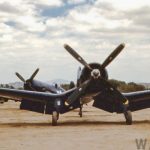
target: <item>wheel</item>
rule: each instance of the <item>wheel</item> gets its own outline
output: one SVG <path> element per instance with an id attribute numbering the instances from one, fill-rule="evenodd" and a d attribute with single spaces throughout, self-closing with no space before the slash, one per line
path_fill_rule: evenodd
<path id="1" fill-rule="evenodd" d="M 59 118 L 59 113 L 57 111 L 57 121 Z"/>
<path id="2" fill-rule="evenodd" d="M 58 115 L 57 111 L 53 111 L 52 116 L 52 126 L 56 126 L 57 124 L 58 117 L 59 113 Z"/>
<path id="3" fill-rule="evenodd" d="M 131 111 L 125 111 L 124 114 L 126 121 L 127 126 L 128 125 L 132 125 L 132 116 Z"/>

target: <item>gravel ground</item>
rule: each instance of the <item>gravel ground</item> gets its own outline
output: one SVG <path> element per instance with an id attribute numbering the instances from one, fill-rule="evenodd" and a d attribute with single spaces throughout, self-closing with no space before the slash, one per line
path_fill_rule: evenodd
<path id="1" fill-rule="evenodd" d="M 59 126 L 55 127 L 51 126 L 51 116 L 27 111 L 23 110 L 19 110 L 19 102 L 14 102 L 10 101 L 4 104 L 0 104 L 0 150 L 60 150 L 58 149 L 65 150 L 106 150 L 124 150 L 128 149 L 137 150 L 135 139 L 147 139 L 146 150 L 150 150 L 150 109 L 147 109 L 133 113 L 133 117 L 134 123 L 130 126 L 125 125 L 124 115 L 111 114 L 95 108 L 89 105 L 84 107 L 84 111 L 83 118 L 78 117 L 78 111 L 73 111 L 60 116 L 59 122 Z"/>

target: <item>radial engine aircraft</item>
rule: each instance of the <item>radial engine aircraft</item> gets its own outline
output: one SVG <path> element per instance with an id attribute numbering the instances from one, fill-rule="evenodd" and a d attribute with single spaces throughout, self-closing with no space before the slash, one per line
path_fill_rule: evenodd
<path id="1" fill-rule="evenodd" d="M 17 72 L 15 73 L 18 78 L 24 83 L 24 90 L 32 91 L 47 92 L 51 93 L 55 93 L 55 94 L 64 92 L 65 90 L 56 83 L 55 84 L 49 83 L 44 82 L 37 80 L 34 79 L 38 72 L 39 72 L 39 68 L 37 68 L 33 74 L 32 74 L 30 78 L 26 80 Z M 20 99 L 21 103 L 20 105 L 20 109 L 22 109 L 31 111 L 42 112 L 40 111 L 41 105 L 39 102 L 33 102 L 23 98 L 24 99 Z M 14 100 L 13 98 L 12 100 Z"/>
<path id="2" fill-rule="evenodd" d="M 17 72 L 15 73 L 18 78 L 23 82 L 23 88 L 24 90 L 33 91 L 45 92 L 56 93 L 54 94 L 58 93 L 61 93 L 65 91 L 63 88 L 56 83 L 52 84 L 53 83 L 48 83 L 37 80 L 34 79 L 38 72 L 39 72 L 39 68 L 37 68 L 34 73 L 30 76 L 30 78 L 26 80 Z M 17 101 L 21 101 L 20 108 L 21 109 L 23 109 L 32 111 L 39 106 L 39 103 L 34 102 L 33 104 L 32 101 L 29 101 L 25 99 L 11 98 L 11 100 Z M 10 99 L 3 97 L 1 97 L 1 103 L 7 102 Z"/>
<path id="3" fill-rule="evenodd" d="M 30 102 L 32 103 L 32 107 L 35 107 L 33 111 L 42 113 L 47 114 L 52 114 L 52 124 L 53 126 L 57 125 L 57 122 L 59 118 L 59 114 L 63 114 L 77 108 L 80 108 L 80 114 L 82 114 L 82 108 L 83 104 L 87 103 L 93 100 L 93 106 L 95 107 L 111 113 L 115 112 L 124 114 L 127 126 L 132 124 L 132 116 L 131 112 L 143 109 L 150 108 L 150 90 L 146 91 L 133 92 L 129 93 L 122 93 L 112 85 L 108 80 L 108 74 L 106 68 L 117 56 L 121 52 L 125 46 L 125 44 L 120 44 L 105 60 L 102 64 L 98 63 L 88 63 L 73 49 L 69 45 L 65 44 L 64 47 L 72 56 L 84 66 L 83 69 L 79 68 L 78 73 L 77 86 L 67 91 L 60 93 L 51 93 L 35 91 L 19 90 L 0 88 L 0 95 L 9 98 L 22 98 L 29 102 L 27 105 L 30 107 Z"/>
<path id="4" fill-rule="evenodd" d="M 18 78 L 24 83 L 24 90 L 36 91 L 43 92 L 57 93 L 61 93 L 65 91 L 65 90 L 56 83 L 54 84 L 50 83 L 52 84 L 40 81 L 34 79 L 38 72 L 39 72 L 39 68 L 37 68 L 33 74 L 32 74 L 30 78 L 26 80 L 17 72 L 15 73 Z"/>

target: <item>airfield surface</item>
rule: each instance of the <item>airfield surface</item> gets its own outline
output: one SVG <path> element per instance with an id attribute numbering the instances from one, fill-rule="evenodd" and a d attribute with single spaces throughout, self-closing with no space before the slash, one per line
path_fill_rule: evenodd
<path id="1" fill-rule="evenodd" d="M 133 113 L 134 125 L 130 126 L 125 125 L 124 119 L 124 115 L 112 114 L 108 113 L 90 106 L 85 106 L 84 111 L 83 118 L 79 118 L 77 110 L 60 116 L 59 122 L 59 126 L 55 127 L 51 126 L 51 116 L 27 111 L 23 110 L 19 110 L 19 102 L 14 102 L 10 101 L 4 104 L 0 104 L 0 150 L 63 150 L 112 150 L 125 150 L 130 149 L 135 150 L 137 149 L 135 139 L 139 139 L 143 138 L 148 140 L 147 149 L 149 150 L 150 142 L 150 109 L 148 109 L 136 112 Z"/>

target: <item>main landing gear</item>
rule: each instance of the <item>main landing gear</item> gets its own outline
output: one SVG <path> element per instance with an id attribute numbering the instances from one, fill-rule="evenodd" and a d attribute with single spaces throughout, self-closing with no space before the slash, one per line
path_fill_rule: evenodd
<path id="1" fill-rule="evenodd" d="M 127 110 L 129 111 L 125 111 L 124 114 L 126 121 L 127 126 L 128 125 L 132 125 L 132 116 L 131 111 Z"/>
<path id="2" fill-rule="evenodd" d="M 130 110 L 128 110 L 128 102 L 127 100 L 127 104 L 123 104 L 123 110 L 124 116 L 126 120 L 126 124 L 128 125 L 132 125 L 132 115 Z"/>
<path id="3" fill-rule="evenodd" d="M 82 117 L 83 116 L 83 112 L 82 111 L 83 105 L 81 105 L 80 108 L 79 112 L 79 116 Z"/>
<path id="4" fill-rule="evenodd" d="M 57 111 L 53 111 L 52 114 L 52 126 L 57 126 L 57 121 L 59 118 L 59 113 Z"/>

